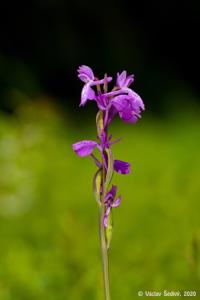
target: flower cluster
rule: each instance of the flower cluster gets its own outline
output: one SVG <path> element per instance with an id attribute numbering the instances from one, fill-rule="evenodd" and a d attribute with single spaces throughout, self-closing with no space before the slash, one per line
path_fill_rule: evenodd
<path id="1" fill-rule="evenodd" d="M 114 184 L 108 192 L 107 190 L 109 185 L 114 171 L 115 171 L 121 174 L 126 174 L 130 173 L 130 164 L 124 161 L 113 159 L 113 155 L 111 150 L 111 146 L 120 140 L 112 141 L 112 135 L 108 135 L 108 126 L 117 114 L 124 122 L 132 123 L 136 123 L 139 118 L 141 118 L 141 112 L 145 109 L 142 99 L 130 88 L 130 84 L 135 80 L 133 75 L 128 76 L 126 71 L 117 74 L 116 82 L 112 90 L 108 92 L 108 83 L 112 82 L 112 77 L 110 77 L 105 74 L 104 78 L 99 80 L 94 74 L 90 67 L 83 65 L 78 68 L 78 78 L 85 83 L 82 90 L 80 106 L 84 106 L 89 101 L 95 101 L 99 110 L 96 119 L 97 126 L 98 140 L 99 141 L 87 140 L 80 141 L 72 145 L 74 151 L 79 157 L 91 156 L 98 168 L 98 170 L 94 178 L 94 189 L 95 195 L 99 204 L 104 206 L 104 218 L 103 222 L 105 227 L 108 227 L 108 221 L 112 208 L 118 207 L 121 201 L 121 196 L 116 198 L 117 187 Z M 96 157 L 93 152 L 95 148 L 101 153 L 101 161 Z"/>

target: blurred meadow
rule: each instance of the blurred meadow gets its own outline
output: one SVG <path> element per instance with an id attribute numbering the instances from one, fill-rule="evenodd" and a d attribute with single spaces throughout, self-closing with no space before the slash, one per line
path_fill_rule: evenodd
<path id="1" fill-rule="evenodd" d="M 81 159 L 72 152 L 71 144 L 82 138 L 95 139 L 95 115 L 83 126 L 73 124 L 77 121 L 65 114 L 47 99 L 40 99 L 39 103 L 28 101 L 19 107 L 14 114 L 10 115 L 1 112 L 0 117 L 0 246 L 0 299 L 6 300 L 81 299 L 103 299 L 102 285 L 101 262 L 98 237 L 97 205 L 92 194 L 92 177 L 96 168 L 90 158 Z M 119 191 L 123 196 L 121 206 L 114 211 L 114 231 L 110 255 L 111 264 L 110 268 L 112 299 L 132 299 L 136 297 L 139 290 L 199 290 L 200 282 L 200 220 L 199 216 L 200 204 L 199 200 L 200 190 L 200 158 L 199 154 L 200 138 L 200 122 L 197 110 L 171 114 L 169 118 L 159 119 L 152 118 L 148 112 L 135 126 L 124 124 L 116 119 L 111 129 L 115 138 L 123 137 L 123 141 L 113 147 L 116 158 L 130 161 L 132 165 L 132 173 L 128 176 L 115 174 L 113 182 L 119 184 Z"/>

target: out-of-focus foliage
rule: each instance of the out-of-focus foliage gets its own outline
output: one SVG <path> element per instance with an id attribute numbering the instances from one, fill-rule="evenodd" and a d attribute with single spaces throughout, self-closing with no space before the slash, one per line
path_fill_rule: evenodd
<path id="1" fill-rule="evenodd" d="M 92 177 L 95 171 L 95 166 L 89 158 L 81 159 L 72 152 L 71 143 L 81 139 L 94 139 L 96 134 L 94 126 L 81 126 L 75 129 L 74 120 L 63 116 L 46 102 L 23 106 L 14 115 L 8 116 L 2 113 L 0 117 L 0 300 L 27 300 L 102 299 L 101 265 L 98 236 L 97 206 L 92 193 Z M 111 266 L 111 287 L 113 299 L 134 299 L 137 295 L 138 290 L 198 290 L 200 285 L 200 220 L 199 216 L 200 206 L 199 198 L 200 192 L 200 166 L 199 145 L 200 122 L 195 114 L 177 116 L 164 121 L 145 119 L 134 126 L 129 126 L 116 122 L 111 129 L 115 138 L 124 136 L 124 141 L 112 147 L 116 158 L 130 161 L 132 165 L 132 172 L 129 176 L 115 175 L 114 180 L 119 186 L 119 191 L 122 195 L 122 204 L 114 213 L 114 231 L 110 254 Z M 95 119 L 90 122 L 95 124 Z"/>

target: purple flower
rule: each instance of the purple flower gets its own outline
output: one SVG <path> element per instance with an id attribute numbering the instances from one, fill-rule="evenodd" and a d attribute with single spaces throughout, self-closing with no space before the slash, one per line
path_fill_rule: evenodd
<path id="1" fill-rule="evenodd" d="M 91 155 L 92 151 L 93 153 L 94 148 L 98 146 L 98 143 L 94 141 L 90 140 L 84 140 L 73 144 L 72 147 L 74 151 L 75 151 L 78 156 L 83 157 Z"/>
<path id="2" fill-rule="evenodd" d="M 109 101 L 109 99 L 106 95 L 102 94 L 98 94 L 96 99 L 98 107 L 100 110 L 105 111 L 108 109 Z"/>
<path id="3" fill-rule="evenodd" d="M 120 89 L 120 93 L 118 94 L 124 93 L 133 98 L 134 99 L 140 98 L 138 99 L 140 99 L 142 103 L 141 104 L 144 111 L 144 105 L 141 99 L 133 90 L 129 88 L 130 84 L 134 81 L 134 75 L 131 75 L 127 76 L 127 72 L 125 71 L 123 71 L 120 75 L 118 72 L 116 81 L 117 87 L 121 88 Z"/>
<path id="4" fill-rule="evenodd" d="M 117 87 L 121 88 L 126 87 L 128 87 L 134 80 L 134 75 L 131 75 L 127 76 L 127 72 L 125 71 L 124 70 L 121 74 L 117 73 L 117 82 L 116 80 Z"/>
<path id="5" fill-rule="evenodd" d="M 134 81 L 133 75 L 127 76 L 126 70 L 121 73 L 121 74 L 117 73 L 117 80 L 116 82 L 117 88 L 116 88 L 110 92 L 107 92 L 103 94 L 99 94 L 96 99 L 99 109 L 106 111 L 105 120 L 105 126 L 108 126 L 116 114 L 119 114 L 120 118 L 125 122 L 132 123 L 136 123 L 139 117 L 141 119 L 141 113 L 145 108 L 144 104 L 142 100 L 139 95 L 129 88 L 130 84 Z"/>
<path id="6" fill-rule="evenodd" d="M 96 96 L 94 90 L 90 87 L 103 84 L 106 82 L 108 83 L 109 82 L 112 80 L 112 77 L 107 77 L 101 80 L 95 79 L 94 73 L 93 72 L 91 68 L 85 65 L 83 65 L 79 67 L 77 71 L 78 71 L 78 75 L 79 79 L 83 81 L 85 84 L 82 90 L 81 95 L 81 99 L 80 106 L 84 106 L 86 104 L 87 100 L 96 100 Z"/>
<path id="7" fill-rule="evenodd" d="M 107 193 L 105 198 L 104 203 L 106 206 L 106 211 L 104 217 L 104 226 L 107 227 L 108 225 L 107 221 L 112 208 L 118 207 L 120 205 L 121 201 L 121 196 L 120 196 L 116 199 L 117 186 L 113 185 L 112 186 L 111 190 Z"/>
<path id="8" fill-rule="evenodd" d="M 92 90 L 91 85 L 93 83 L 94 79 L 94 74 L 91 68 L 87 66 L 83 65 L 81 66 L 80 66 L 78 70 L 77 70 L 79 74 L 78 75 L 79 79 L 83 81 L 85 84 L 82 90 L 81 97 L 81 101 L 80 106 L 84 106 L 88 99 L 89 100 L 94 100 L 95 98 L 95 92 Z"/>
<path id="9" fill-rule="evenodd" d="M 143 101 L 137 93 L 133 91 L 130 87 L 134 80 L 134 75 L 127 75 L 126 71 L 117 74 L 116 85 L 111 91 L 108 91 L 108 83 L 113 79 L 105 74 L 104 78 L 99 80 L 94 74 L 93 70 L 89 66 L 83 65 L 78 68 L 78 78 L 85 83 L 84 84 L 81 94 L 81 99 L 80 106 L 84 106 L 88 100 L 92 100 L 96 102 L 99 110 L 96 117 L 97 133 L 98 142 L 90 140 L 84 140 L 73 144 L 72 147 L 76 154 L 81 157 L 91 156 L 95 163 L 98 169 L 94 177 L 94 190 L 95 196 L 101 206 L 104 217 L 104 219 L 100 226 L 109 227 L 105 230 L 107 242 L 107 247 L 109 247 L 111 226 L 111 219 L 109 215 L 112 209 L 120 205 L 122 196 L 116 197 L 117 190 L 117 186 L 113 185 L 111 189 L 107 192 L 108 187 L 111 181 L 114 170 L 120 174 L 130 174 L 130 163 L 119 160 L 113 160 L 113 155 L 111 150 L 111 146 L 119 141 L 119 140 L 112 141 L 112 135 L 108 133 L 108 126 L 117 114 L 125 122 L 132 123 L 136 123 L 139 118 L 141 118 L 141 114 L 145 107 Z M 101 159 L 97 158 L 92 152 L 96 147 L 99 151 Z"/>
<path id="10" fill-rule="evenodd" d="M 114 170 L 120 174 L 129 174 L 130 172 L 130 165 L 131 167 L 130 163 L 119 160 L 114 160 Z"/>
<path id="11" fill-rule="evenodd" d="M 84 82 L 86 83 L 90 81 L 93 81 L 94 79 L 94 74 L 91 68 L 85 65 L 83 65 L 79 67 L 77 71 L 78 71 L 79 75 L 78 73 L 78 78 Z"/>
<path id="12" fill-rule="evenodd" d="M 84 106 L 86 104 L 87 100 L 95 100 L 96 96 L 95 97 L 95 93 L 92 89 L 91 86 L 92 82 L 89 82 L 85 84 L 82 90 L 81 95 L 81 101 L 80 106 Z"/>
<path id="13" fill-rule="evenodd" d="M 102 168 L 102 165 L 100 161 L 96 158 L 94 154 L 92 154 L 93 150 L 97 147 L 101 154 L 102 153 L 103 153 L 106 148 L 109 149 L 111 145 L 117 143 L 121 139 L 111 142 L 112 136 L 107 137 L 106 133 L 103 131 L 100 138 L 100 144 L 92 140 L 84 140 L 73 144 L 72 147 L 76 154 L 81 157 L 85 157 L 91 155 L 96 165 L 100 168 Z M 120 174 L 129 174 L 130 172 L 130 163 L 119 160 L 114 160 L 113 167 L 114 170 Z M 108 163 L 107 158 L 104 153 L 103 158 L 104 156 L 104 163 L 106 170 Z"/>
<path id="14" fill-rule="evenodd" d="M 139 117 L 140 119 L 141 117 L 141 111 L 144 110 L 144 105 L 142 99 L 134 92 L 132 90 L 132 93 L 134 93 L 134 98 L 133 96 L 123 95 L 119 95 L 115 97 L 111 100 L 111 102 L 115 109 L 117 113 L 119 113 L 120 118 L 125 122 L 132 123 L 136 123 Z"/>

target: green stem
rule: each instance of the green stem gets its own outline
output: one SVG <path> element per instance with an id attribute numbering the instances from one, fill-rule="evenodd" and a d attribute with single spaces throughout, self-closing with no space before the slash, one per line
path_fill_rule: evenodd
<path id="1" fill-rule="evenodd" d="M 106 192 L 105 187 L 105 170 L 104 165 L 102 162 L 103 167 L 102 185 L 102 191 L 101 204 L 99 210 L 99 230 L 100 238 L 101 250 L 102 262 L 103 274 L 104 290 L 105 300 L 111 300 L 110 296 L 109 277 L 109 270 L 108 255 L 108 251 L 107 247 L 105 231 L 104 222 L 105 207 L 104 202 Z"/>
<path id="2" fill-rule="evenodd" d="M 106 242 L 105 230 L 103 222 L 105 209 L 104 210 L 104 205 L 101 205 L 100 208 L 99 218 L 100 222 L 99 227 L 100 225 L 100 238 L 101 250 L 102 262 L 103 274 L 104 290 L 105 300 L 110 300 L 110 296 L 109 279 L 108 260 L 108 254 Z"/>

